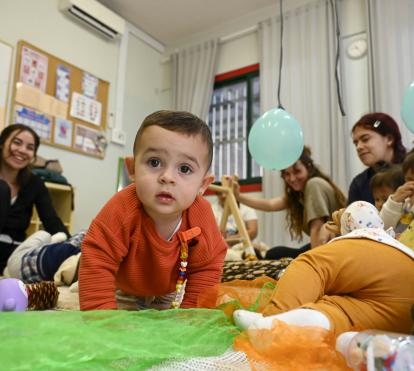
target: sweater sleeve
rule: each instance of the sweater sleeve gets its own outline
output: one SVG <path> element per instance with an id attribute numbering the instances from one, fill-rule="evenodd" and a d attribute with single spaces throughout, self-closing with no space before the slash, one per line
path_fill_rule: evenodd
<path id="1" fill-rule="evenodd" d="M 48 190 L 42 180 L 39 177 L 36 181 L 36 187 L 38 190 L 35 201 L 36 208 L 39 214 L 40 219 L 44 226 L 45 230 L 51 234 L 54 234 L 58 232 L 64 232 L 69 238 L 70 234 L 57 214 L 52 203 Z"/>
<path id="2" fill-rule="evenodd" d="M 403 213 L 403 202 L 397 202 L 393 200 L 390 195 L 387 200 L 382 207 L 380 211 L 380 216 L 384 223 L 384 228 L 387 229 L 391 227 L 394 228 L 396 227 Z"/>
<path id="3" fill-rule="evenodd" d="M 122 212 L 115 208 L 111 204 L 107 204 L 101 211 L 92 223 L 84 240 L 82 246 L 82 253 L 80 262 L 79 279 L 79 288 L 80 310 L 107 309 L 117 309 L 115 294 L 116 288 L 116 276 L 121 262 L 128 252 L 128 243 L 125 239 L 128 233 L 124 233 L 122 224 L 112 222 L 115 220 L 122 220 Z"/>
<path id="4" fill-rule="evenodd" d="M 185 289 L 185 293 L 181 307 L 184 308 L 189 308 L 196 307 L 198 295 L 207 288 L 217 284 L 221 281 L 224 259 L 227 250 L 227 246 L 224 240 L 220 237 L 212 250 L 211 248 L 211 259 L 202 264 L 198 264 L 196 268 L 190 272 Z M 198 249 L 198 246 L 193 247 Z"/>

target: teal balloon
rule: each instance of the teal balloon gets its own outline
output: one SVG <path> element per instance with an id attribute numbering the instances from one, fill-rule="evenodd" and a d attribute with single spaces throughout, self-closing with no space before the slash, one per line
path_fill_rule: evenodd
<path id="1" fill-rule="evenodd" d="M 258 118 L 251 128 L 248 139 L 248 144 L 249 150 L 254 160 L 260 165 L 269 170 L 281 170 L 293 165 L 299 158 L 304 148 L 303 132 L 300 125 L 296 119 L 282 108 L 276 108 L 268 111 Z"/>
<path id="2" fill-rule="evenodd" d="M 406 90 L 404 94 L 402 104 L 401 111 L 401 115 L 404 122 L 407 128 L 413 133 L 414 133 L 414 81 L 413 81 Z"/>

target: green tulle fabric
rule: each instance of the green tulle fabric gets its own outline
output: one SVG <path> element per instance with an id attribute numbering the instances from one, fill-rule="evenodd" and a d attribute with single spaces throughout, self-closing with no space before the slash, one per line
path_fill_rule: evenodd
<path id="1" fill-rule="evenodd" d="M 135 312 L 123 311 L 93 311 L 89 312 L 69 311 L 37 312 L 0 312 L 0 324 L 1 344 L 0 351 L 1 369 L 8 370 L 143 370 L 172 358 L 182 360 L 200 356 L 216 356 L 222 354 L 233 345 L 233 340 L 239 333 L 236 327 L 230 323 L 222 311 L 203 309 L 176 309 L 163 311 L 149 310 Z"/>

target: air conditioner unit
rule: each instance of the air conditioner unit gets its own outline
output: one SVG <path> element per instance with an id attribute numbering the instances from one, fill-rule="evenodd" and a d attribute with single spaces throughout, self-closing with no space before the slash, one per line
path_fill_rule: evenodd
<path id="1" fill-rule="evenodd" d="M 125 31 L 125 20 L 95 0 L 60 0 L 60 10 L 75 18 L 85 24 L 104 35 L 106 37 L 110 39 L 114 39 L 121 36 Z"/>

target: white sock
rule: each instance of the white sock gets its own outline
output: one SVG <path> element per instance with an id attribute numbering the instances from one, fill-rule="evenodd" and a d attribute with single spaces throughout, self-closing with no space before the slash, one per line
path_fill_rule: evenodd
<path id="1" fill-rule="evenodd" d="M 63 232 L 57 232 L 57 233 L 51 236 L 51 242 L 52 244 L 62 242 L 67 240 L 67 237 L 65 233 Z"/>
<path id="2" fill-rule="evenodd" d="M 263 315 L 260 313 L 253 312 L 245 310 L 235 310 L 233 314 L 233 318 L 235 322 L 236 326 L 244 330 L 248 328 L 259 319 L 263 318 Z"/>
<path id="3" fill-rule="evenodd" d="M 299 326 L 311 326 L 320 327 L 329 330 L 330 328 L 330 323 L 328 318 L 322 313 L 318 311 L 310 309 L 299 308 L 276 315 L 265 317 L 258 313 L 254 313 L 246 311 L 235 311 L 233 315 L 236 325 L 243 329 L 251 328 L 266 329 L 270 329 L 275 319 L 279 320 L 288 324 Z"/>

